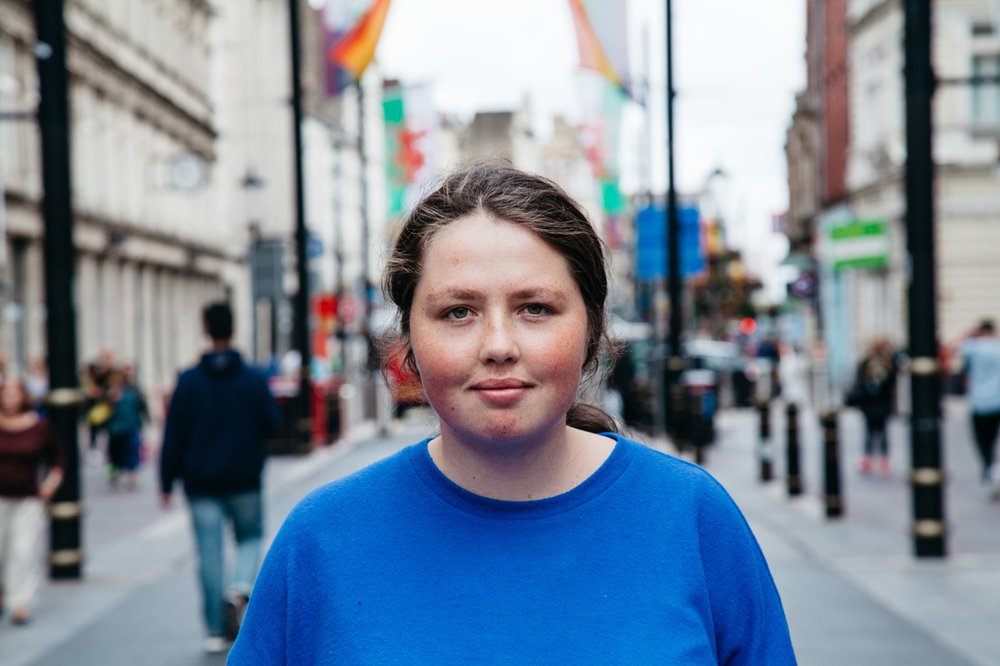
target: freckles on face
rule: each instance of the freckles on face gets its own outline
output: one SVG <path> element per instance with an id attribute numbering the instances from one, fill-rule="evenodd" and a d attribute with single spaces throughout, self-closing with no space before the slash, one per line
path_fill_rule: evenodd
<path id="1" fill-rule="evenodd" d="M 586 355 L 588 331 L 586 305 L 564 257 L 527 228 L 478 214 L 457 220 L 437 232 L 422 256 L 421 277 L 416 287 L 410 315 L 410 340 L 426 397 L 442 419 L 442 431 L 486 439 L 528 438 L 562 423 L 576 396 Z"/>

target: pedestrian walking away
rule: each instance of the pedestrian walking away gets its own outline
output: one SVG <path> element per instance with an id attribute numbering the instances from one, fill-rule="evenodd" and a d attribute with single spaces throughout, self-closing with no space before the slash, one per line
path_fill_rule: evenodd
<path id="1" fill-rule="evenodd" d="M 967 376 L 966 383 L 966 396 L 972 416 L 973 431 L 982 466 L 982 480 L 984 491 L 992 501 L 1000 501 L 1000 469 L 995 463 L 995 443 L 1000 427 L 1000 340 L 997 336 L 995 324 L 992 320 L 984 319 L 973 333 L 960 344 L 959 351 Z"/>
<path id="2" fill-rule="evenodd" d="M 898 367 L 892 344 L 886 338 L 878 338 L 872 342 L 866 355 L 858 365 L 853 386 L 847 400 L 849 405 L 859 408 L 864 417 L 866 430 L 863 456 L 860 463 L 860 472 L 868 474 L 875 466 L 883 477 L 890 474 L 889 449 L 887 426 L 895 407 Z"/>
<path id="3" fill-rule="evenodd" d="M 125 369 L 116 368 L 109 373 L 108 396 L 112 405 L 111 414 L 105 426 L 108 433 L 109 479 L 113 486 L 117 484 L 119 476 L 124 477 L 126 487 L 133 491 L 136 487 L 136 476 L 140 461 L 140 444 L 143 421 L 148 419 L 148 410 L 143 397 L 138 388 L 128 381 Z"/>
<path id="4" fill-rule="evenodd" d="M 3 592 L 0 596 L 0 610 L 8 603 L 14 624 L 22 625 L 30 621 L 33 605 L 43 577 L 41 564 L 47 523 L 45 505 L 53 496 L 62 482 L 64 453 L 49 424 L 35 411 L 24 383 L 19 377 L 7 375 L 0 386 L 0 569 L 2 573 Z"/>
<path id="5" fill-rule="evenodd" d="M 598 408 L 577 401 L 583 380 L 593 375 L 608 348 L 605 304 L 608 288 L 605 248 L 581 207 L 553 182 L 500 164 L 477 164 L 454 173 L 417 204 L 398 231 L 382 283 L 399 312 L 398 335 L 388 343 L 404 345 L 404 362 L 439 418 L 439 432 L 358 473 L 312 492 L 288 516 L 265 559 L 240 633 L 229 657 L 229 664 L 450 663 L 484 662 L 573 663 L 795 664 L 795 660 L 779 595 L 754 536 L 729 494 L 703 469 L 619 435 L 615 421 Z"/>
<path id="6" fill-rule="evenodd" d="M 254 583 L 260 559 L 263 518 L 262 513 L 261 481 L 265 459 L 264 435 L 278 427 L 278 411 L 263 376 L 245 364 L 239 352 L 231 347 L 233 315 L 228 303 L 214 303 L 205 308 L 203 315 L 205 331 L 211 342 L 211 350 L 204 354 L 198 364 L 180 375 L 168 407 L 160 459 L 161 504 L 169 509 L 174 481 L 182 481 L 196 541 L 206 636 L 203 646 L 207 652 L 223 652 L 236 635 Z M 230 525 L 236 539 L 236 563 L 229 577 L 224 564 L 224 527 Z M 224 581 L 232 581 L 227 590 Z"/>

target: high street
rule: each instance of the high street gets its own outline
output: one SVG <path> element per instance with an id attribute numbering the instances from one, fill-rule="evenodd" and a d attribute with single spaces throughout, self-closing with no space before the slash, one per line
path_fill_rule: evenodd
<path id="1" fill-rule="evenodd" d="M 765 485 L 757 482 L 756 415 L 752 410 L 725 410 L 718 419 L 719 439 L 708 454 L 707 468 L 726 486 L 746 514 L 769 561 L 784 602 L 799 661 L 809 665 L 875 665 L 956 666 L 993 664 L 1000 653 L 1000 633 L 995 630 L 995 605 L 1000 596 L 1000 531 L 996 530 L 1000 507 L 981 496 L 963 401 L 948 402 L 944 428 L 949 476 L 947 504 L 950 526 L 949 557 L 941 561 L 919 561 L 911 556 L 907 439 L 904 419 L 894 419 L 891 435 L 894 470 L 889 477 L 861 476 L 856 470 L 861 434 L 861 416 L 849 410 L 842 414 L 841 424 L 846 514 L 838 520 L 825 519 L 820 501 L 819 435 L 815 415 L 805 408 L 801 414 L 805 495 L 794 499 L 787 498 L 780 463 L 773 482 Z M 138 492 L 109 489 L 97 461 L 86 466 L 86 575 L 81 582 L 50 584 L 44 589 L 34 621 L 23 629 L 0 623 L 0 662 L 11 666 L 221 664 L 224 658 L 201 655 L 197 592 L 187 514 L 181 506 L 164 513 L 156 504 L 152 465 L 146 465 Z M 342 476 L 417 440 L 429 426 L 413 419 L 400 434 L 387 438 L 359 436 L 303 457 L 273 458 L 267 476 L 267 523 L 271 536 L 293 504 L 312 488 Z M 779 463 L 783 446 L 782 403 L 774 403 L 774 431 Z"/>

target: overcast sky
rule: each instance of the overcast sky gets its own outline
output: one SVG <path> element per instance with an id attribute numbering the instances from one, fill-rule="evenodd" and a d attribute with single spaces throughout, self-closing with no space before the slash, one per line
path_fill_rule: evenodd
<path id="1" fill-rule="evenodd" d="M 718 166 L 728 175 L 719 188 L 725 195 L 732 242 L 756 253 L 762 271 L 783 254 L 782 243 L 768 238 L 772 216 L 788 207 L 783 138 L 794 106 L 794 94 L 804 87 L 805 0 L 673 0 L 673 27 L 675 44 L 676 136 L 675 168 L 679 191 L 690 194 L 702 188 L 709 174 Z M 517 109 L 529 98 L 537 130 L 546 131 L 554 114 L 578 119 L 580 102 L 580 73 L 568 0 L 394 0 L 376 56 L 385 76 L 411 83 L 431 83 L 436 104 L 443 110 L 470 116 L 475 111 Z M 634 105 L 627 113 L 623 167 L 626 186 L 634 186 L 640 146 L 651 145 L 654 189 L 663 190 L 666 182 L 664 97 L 664 0 L 629 0 L 634 34 L 633 53 L 641 52 L 641 25 L 648 25 L 649 77 L 653 90 L 660 92 L 646 111 Z M 647 118 L 653 120 L 651 141 L 644 141 Z M 639 61 L 632 68 L 645 69 Z"/>

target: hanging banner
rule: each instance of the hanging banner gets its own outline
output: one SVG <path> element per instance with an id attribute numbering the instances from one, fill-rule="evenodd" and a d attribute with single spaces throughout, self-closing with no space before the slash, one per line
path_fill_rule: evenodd
<path id="1" fill-rule="evenodd" d="M 387 212 L 389 219 L 396 219 L 402 216 L 419 198 L 421 188 L 432 174 L 436 173 L 437 163 L 435 146 L 439 127 L 439 117 L 427 86 L 403 86 L 394 83 L 383 90 L 383 114 L 385 126 L 385 156 L 387 199 Z"/>
<path id="2" fill-rule="evenodd" d="M 666 277 L 670 272 L 667 259 L 666 208 L 659 206 L 649 206 L 640 211 L 636 218 L 636 231 L 637 247 L 636 270 L 637 278 L 643 281 Z M 682 278 L 688 278 L 705 271 L 705 255 L 701 230 L 699 209 L 695 207 L 681 206 L 677 208 L 680 231 L 679 240 L 679 248 Z"/>

